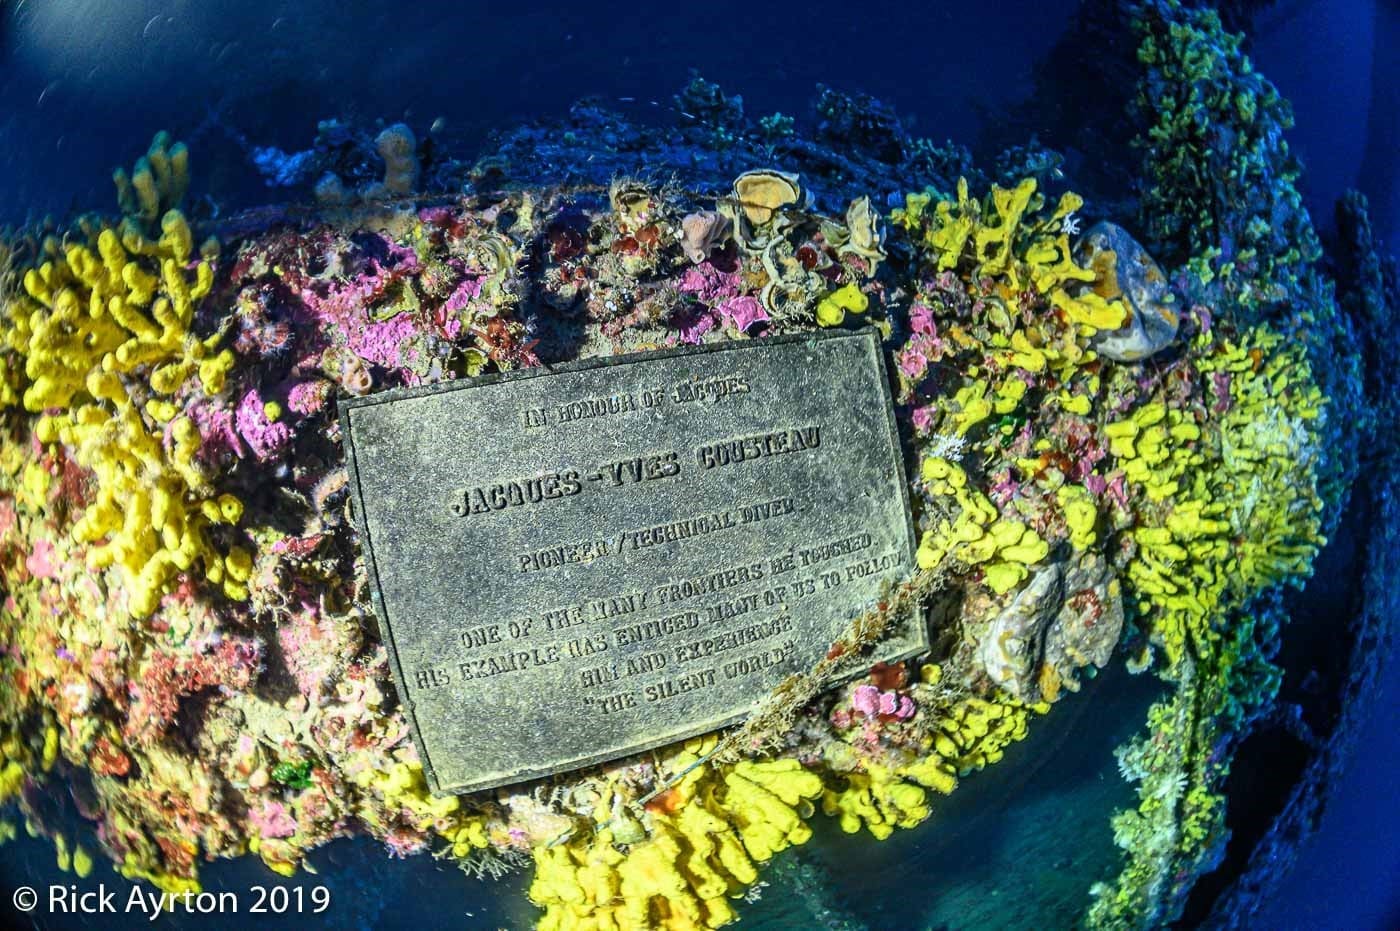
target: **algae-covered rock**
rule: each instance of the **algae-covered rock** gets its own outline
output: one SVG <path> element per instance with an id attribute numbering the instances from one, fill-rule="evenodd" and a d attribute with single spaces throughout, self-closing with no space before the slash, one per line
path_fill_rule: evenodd
<path id="1" fill-rule="evenodd" d="M 1121 635 L 1124 619 L 1120 584 L 1100 554 L 1089 552 L 1074 560 L 1056 561 L 1037 571 L 996 615 L 978 644 L 978 659 L 992 681 L 1020 700 L 1054 702 L 1064 690 L 1078 691 L 1078 671 L 1088 666 L 1105 667 Z"/>
<path id="2" fill-rule="evenodd" d="M 1127 322 L 1117 330 L 1099 332 L 1094 346 L 1101 355 L 1118 362 L 1138 361 L 1153 355 L 1169 346 L 1176 337 L 1180 320 L 1180 312 L 1163 271 L 1147 251 L 1120 226 L 1104 220 L 1089 229 L 1076 246 L 1075 257 L 1079 264 L 1095 271 L 1096 277 L 1090 288 L 1106 300 L 1123 300 L 1129 311 Z"/>

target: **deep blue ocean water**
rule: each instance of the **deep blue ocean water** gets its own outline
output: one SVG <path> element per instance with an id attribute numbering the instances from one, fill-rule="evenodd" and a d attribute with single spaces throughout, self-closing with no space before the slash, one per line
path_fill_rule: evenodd
<path id="1" fill-rule="evenodd" d="M 816 82 L 873 94 L 912 119 L 915 132 L 977 148 L 988 118 L 1025 96 L 1034 65 L 1061 34 L 1077 0 L 980 3 L 810 0 L 798 6 L 730 0 L 659 5 L 611 0 L 592 3 L 302 3 L 255 0 L 180 3 L 167 0 L 7 0 L 0 48 L 0 219 L 108 201 L 110 167 L 130 160 L 157 126 L 196 143 L 196 168 L 205 187 L 257 200 L 256 179 L 218 126 L 291 151 L 309 145 L 318 120 L 334 115 L 426 123 L 443 116 L 449 142 L 471 152 L 489 132 L 528 118 L 558 115 L 580 96 L 596 95 L 632 112 L 665 111 L 692 68 L 744 99 L 748 113 L 806 116 Z M 1400 208 L 1397 157 L 1400 87 L 1394 51 L 1400 41 L 1400 14 L 1393 0 L 1278 0 L 1261 13 L 1255 29 L 1255 61 L 1294 103 L 1299 125 L 1291 140 L 1307 165 L 1309 206 L 1325 228 L 1338 194 L 1359 184 L 1374 200 L 1381 231 L 1393 240 Z M 1026 129 L 1068 147 L 1049 122 Z"/>
<path id="2" fill-rule="evenodd" d="M 110 202 L 110 168 L 131 161 L 158 128 L 191 142 L 198 185 L 233 206 L 276 200 L 244 159 L 246 144 L 304 148 L 327 116 L 445 123 L 444 140 L 465 154 L 521 119 L 557 115 L 582 95 L 595 94 L 631 115 L 660 121 L 674 119 L 670 99 L 695 69 L 743 98 L 751 115 L 780 111 L 805 119 L 815 83 L 874 94 L 914 121 L 915 132 L 968 144 L 978 153 L 993 117 L 1024 96 L 1036 62 L 1055 42 L 1078 4 L 1067 0 L 909 3 L 894 0 L 762 2 L 400 4 L 195 0 L 0 0 L 0 223 Z M 1252 34 L 1255 63 L 1293 101 L 1298 123 L 1291 142 L 1308 168 L 1301 187 L 1320 228 L 1330 229 L 1333 202 L 1346 188 L 1361 187 L 1372 199 L 1377 232 L 1393 246 L 1400 238 L 1400 8 L 1396 0 L 1278 0 L 1260 12 Z M 1400 928 L 1400 666 L 1392 665 L 1348 776 L 1338 787 L 1327 817 L 1259 928 Z M 423 924 L 428 913 L 447 922 L 529 920 L 518 880 L 478 906 L 450 865 L 384 861 L 377 851 L 343 843 L 312 857 L 343 902 L 355 902 L 361 927 Z M 45 874 L 51 852 L 37 841 L 0 848 L 0 886 Z M 229 865 L 223 881 L 238 886 L 273 879 L 254 864 Z M 1074 145 L 1032 117 L 1032 130 L 1052 145 Z"/>

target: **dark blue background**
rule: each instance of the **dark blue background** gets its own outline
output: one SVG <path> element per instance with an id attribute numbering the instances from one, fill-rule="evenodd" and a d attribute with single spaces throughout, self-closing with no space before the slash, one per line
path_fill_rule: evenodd
<path id="1" fill-rule="evenodd" d="M 185 139 L 197 133 L 196 165 L 203 183 L 242 181 L 215 125 L 229 125 L 255 142 L 292 150 L 309 144 L 317 120 L 333 115 L 410 120 L 420 128 L 445 116 L 451 141 L 471 152 L 489 130 L 525 118 L 558 114 L 582 94 L 635 98 L 634 110 L 663 110 L 693 67 L 744 99 L 751 116 L 778 111 L 804 117 L 817 81 L 890 101 L 922 134 L 975 146 L 987 116 L 1024 95 L 1034 62 L 1054 42 L 1079 4 L 1070 0 L 912 3 L 907 0 L 809 1 L 793 4 L 738 2 L 442 3 L 114 0 L 0 0 L 0 113 L 0 218 L 108 202 L 110 169 L 139 155 L 154 129 L 169 128 Z M 1337 194 L 1360 184 L 1376 200 L 1383 231 L 1393 238 L 1399 206 L 1400 108 L 1395 48 L 1400 44 L 1400 6 L 1393 0 L 1278 0 L 1256 23 L 1256 61 L 1295 103 L 1299 125 L 1293 141 L 1308 165 L 1308 202 L 1325 227 Z"/>
<path id="2" fill-rule="evenodd" d="M 619 109 L 670 120 L 670 99 L 694 67 L 743 99 L 751 116 L 779 110 L 805 119 L 815 83 L 872 93 L 914 120 L 917 133 L 977 146 L 988 117 L 1022 97 L 1037 58 L 1047 51 L 1079 4 L 1065 0 L 915 2 L 807 0 L 783 4 L 750 2 L 434 3 L 102 0 L 0 0 L 0 222 L 112 204 L 111 168 L 134 160 L 158 128 L 192 141 L 197 186 L 232 204 L 274 199 L 243 162 L 240 141 L 296 149 L 310 144 L 317 120 L 332 116 L 410 120 L 419 129 L 444 116 L 448 141 L 464 155 L 479 146 L 490 129 L 530 117 L 557 115 L 582 94 L 636 98 Z M 1290 138 L 1308 168 L 1302 187 L 1320 228 L 1330 227 L 1332 201 L 1346 188 L 1358 185 L 1372 197 L 1378 233 L 1393 244 L 1400 230 L 1400 4 L 1393 0 L 1281 0 L 1261 15 L 1254 30 L 1254 61 L 1294 102 L 1299 126 Z M 1400 809 L 1400 671 L 1392 667 L 1353 766 L 1295 874 L 1258 928 L 1400 928 Z M 1026 126 L 1050 136 L 1053 126 Z"/>

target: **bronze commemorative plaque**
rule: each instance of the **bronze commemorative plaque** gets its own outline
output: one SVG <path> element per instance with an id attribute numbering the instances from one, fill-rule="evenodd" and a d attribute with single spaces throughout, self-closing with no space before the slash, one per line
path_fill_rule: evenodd
<path id="1" fill-rule="evenodd" d="M 741 720 L 785 675 L 814 666 L 852 618 L 877 600 L 882 583 L 906 577 L 914 564 L 914 537 L 886 373 L 875 331 L 753 340 L 598 360 L 347 399 L 340 406 L 357 525 L 396 679 L 430 783 L 437 792 L 463 792 L 514 783 L 627 755 Z M 883 644 L 878 658 L 893 661 L 927 649 L 924 625 L 908 621 Z"/>

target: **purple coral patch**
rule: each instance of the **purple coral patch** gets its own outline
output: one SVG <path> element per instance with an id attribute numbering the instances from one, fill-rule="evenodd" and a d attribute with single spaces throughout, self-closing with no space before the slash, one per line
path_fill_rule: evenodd
<path id="1" fill-rule="evenodd" d="M 258 460 L 267 460 L 280 454 L 290 443 L 293 431 L 289 425 L 271 420 L 267 417 L 264 401 L 256 390 L 249 390 L 240 401 L 235 417 L 238 433 Z"/>
<path id="2" fill-rule="evenodd" d="M 351 335 L 349 344 L 352 351 L 366 361 L 388 368 L 397 368 L 406 364 L 404 347 L 419 331 L 409 314 L 399 314 L 392 319 L 372 324 Z"/>
<path id="3" fill-rule="evenodd" d="M 693 295 L 704 303 L 713 306 L 738 294 L 741 284 L 741 275 L 737 272 L 725 272 L 716 268 L 711 262 L 707 261 L 686 270 L 676 287 L 683 293 Z"/>
<path id="4" fill-rule="evenodd" d="M 728 299 L 717 306 L 716 311 L 737 329 L 746 333 L 754 325 L 770 321 L 770 317 L 760 302 L 752 296 L 742 296 Z"/>

